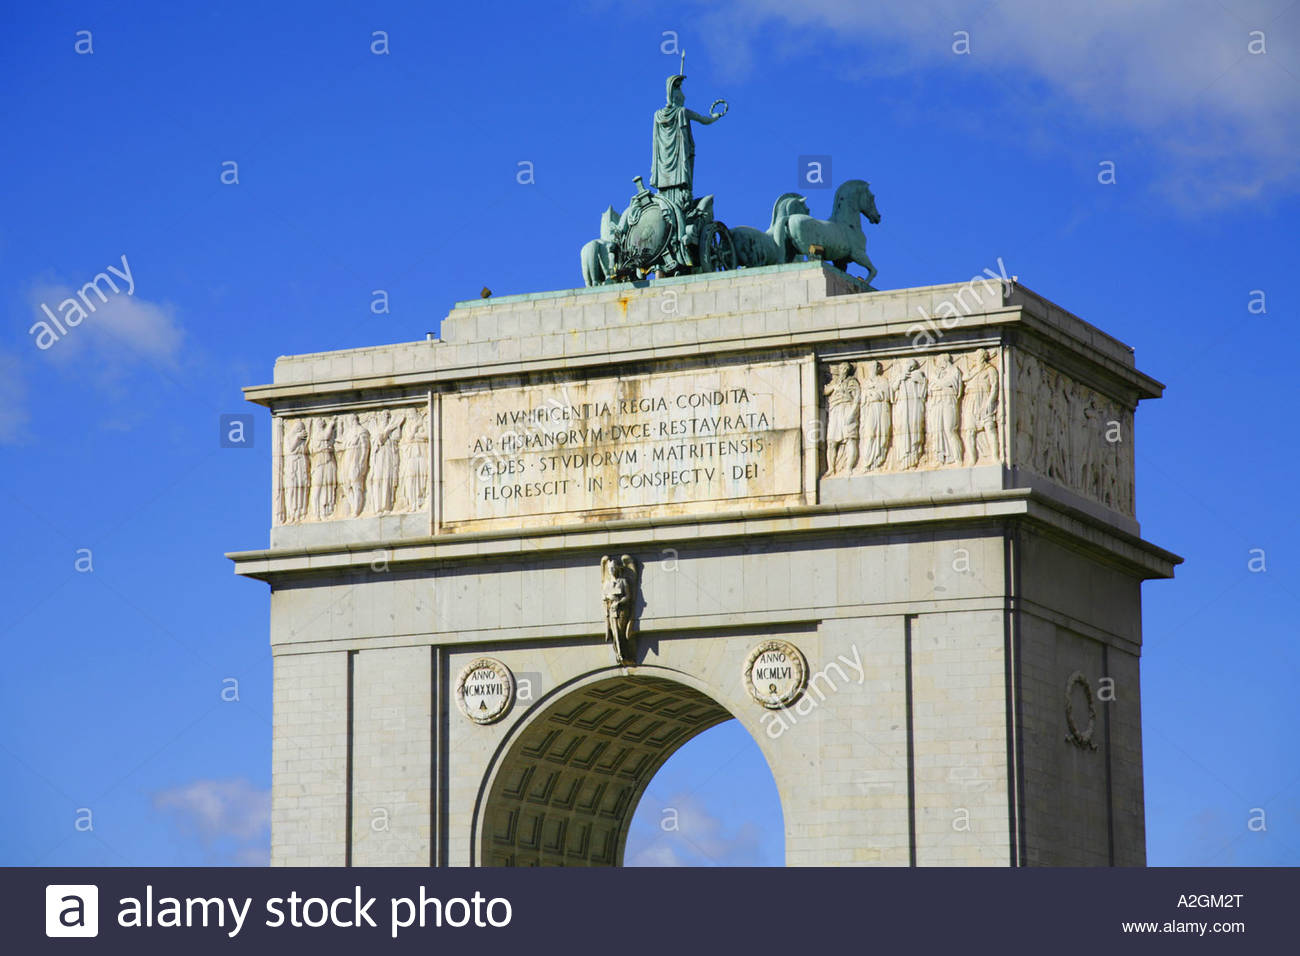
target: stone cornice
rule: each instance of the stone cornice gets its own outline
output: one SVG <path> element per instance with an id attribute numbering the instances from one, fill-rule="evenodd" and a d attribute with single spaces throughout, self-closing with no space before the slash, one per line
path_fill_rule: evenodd
<path id="1" fill-rule="evenodd" d="M 1055 537 L 1143 579 L 1170 577 L 1182 558 L 1071 506 L 1038 489 L 1015 489 L 938 499 L 906 499 L 868 505 L 812 505 L 767 509 L 727 515 L 666 517 L 487 532 L 469 532 L 307 549 L 270 549 L 227 553 L 238 574 L 271 582 L 285 577 L 337 572 L 370 567 L 381 552 L 387 567 L 415 567 L 451 561 L 504 560 L 579 550 L 594 551 L 686 540 L 697 542 L 768 536 L 810 536 L 852 530 L 888 532 L 941 525 L 950 529 L 995 524 L 1018 518 L 1050 531 Z"/>
<path id="2" fill-rule="evenodd" d="M 271 407 L 306 407 L 349 396 L 443 388 L 466 380 L 556 372 L 573 373 L 643 363 L 797 347 L 830 352 L 846 340 L 868 340 L 873 352 L 940 351 L 973 338 L 1016 329 L 1092 365 L 1116 392 L 1130 393 L 1132 400 L 1160 396 L 1164 385 L 1134 368 L 1131 348 L 1029 290 L 991 280 L 868 292 L 830 265 L 812 262 L 642 284 L 502 298 L 458 304 L 444 322 L 444 339 L 284 357 L 277 361 L 275 383 L 244 388 L 247 400 Z M 937 340 L 918 347 L 927 314 Z M 664 313 L 666 298 L 671 295 L 673 310 Z"/>

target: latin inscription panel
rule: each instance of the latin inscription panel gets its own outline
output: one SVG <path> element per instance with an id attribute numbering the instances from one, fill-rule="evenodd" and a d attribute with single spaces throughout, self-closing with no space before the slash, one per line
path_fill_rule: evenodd
<path id="1" fill-rule="evenodd" d="M 490 522 L 494 525 L 572 521 L 575 513 L 601 512 L 630 517 L 648 513 L 689 513 L 716 507 L 719 503 L 780 504 L 802 492 L 800 364 L 792 361 L 741 365 L 450 394 L 443 396 L 443 524 Z"/>

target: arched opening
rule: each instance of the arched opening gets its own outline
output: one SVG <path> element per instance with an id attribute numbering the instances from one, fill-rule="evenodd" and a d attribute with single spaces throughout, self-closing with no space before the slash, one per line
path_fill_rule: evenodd
<path id="1" fill-rule="evenodd" d="M 506 744 L 480 810 L 479 864 L 491 866 L 621 866 L 632 816 L 652 777 L 686 742 L 733 716 L 720 704 L 701 690 L 667 677 L 619 674 L 574 687 L 529 719 Z"/>

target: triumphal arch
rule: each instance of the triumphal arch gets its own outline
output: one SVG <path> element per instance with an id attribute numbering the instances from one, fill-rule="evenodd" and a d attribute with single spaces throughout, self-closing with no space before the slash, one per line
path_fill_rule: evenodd
<path id="1" fill-rule="evenodd" d="M 1177 557 L 1141 539 L 1134 486 L 1134 410 L 1163 387 L 1136 368 L 1132 349 L 992 267 L 967 282 L 879 292 L 849 273 L 863 219 L 880 219 L 865 181 L 844 183 L 828 220 L 814 220 L 803 196 L 781 196 L 768 232 L 725 227 L 676 161 L 691 117 L 656 115 L 656 193 L 641 183 L 623 215 L 609 211 L 581 259 L 589 287 L 458 302 L 433 340 L 279 358 L 272 383 L 245 391 L 273 414 L 270 547 L 231 554 L 238 573 L 270 583 L 274 694 L 272 863 L 282 865 L 618 865 L 633 812 L 653 773 L 687 740 L 724 720 L 740 720 L 765 756 L 781 798 L 788 864 L 899 865 L 1142 865 L 1145 861 L 1139 670 L 1142 580 L 1171 577 Z M 682 107 L 680 76 L 662 113 Z"/>

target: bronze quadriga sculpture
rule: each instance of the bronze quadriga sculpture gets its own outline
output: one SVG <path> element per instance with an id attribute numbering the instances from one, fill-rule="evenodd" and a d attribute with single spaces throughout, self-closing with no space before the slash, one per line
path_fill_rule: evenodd
<path id="1" fill-rule="evenodd" d="M 581 251 L 582 272 L 586 286 L 640 279 L 650 274 L 665 276 L 719 272 L 740 268 L 784 264 L 803 256 L 828 259 L 843 270 L 853 261 L 868 269 L 868 283 L 878 273 L 867 254 L 860 217 L 865 215 L 872 224 L 880 221 L 873 194 L 865 180 L 849 180 L 837 189 L 830 221 L 812 218 L 804 196 L 786 192 L 775 201 L 768 231 L 745 226 L 730 230 L 713 216 L 713 195 L 696 198 L 693 192 L 694 139 L 691 124 L 710 125 L 727 114 L 727 102 L 718 98 L 705 116 L 685 107 L 684 74 L 674 75 L 667 80 L 667 104 L 654 114 L 651 188 L 646 187 L 641 176 L 633 177 L 638 190 L 621 216 L 610 205 L 602 216 L 600 238 L 589 241 Z"/>

